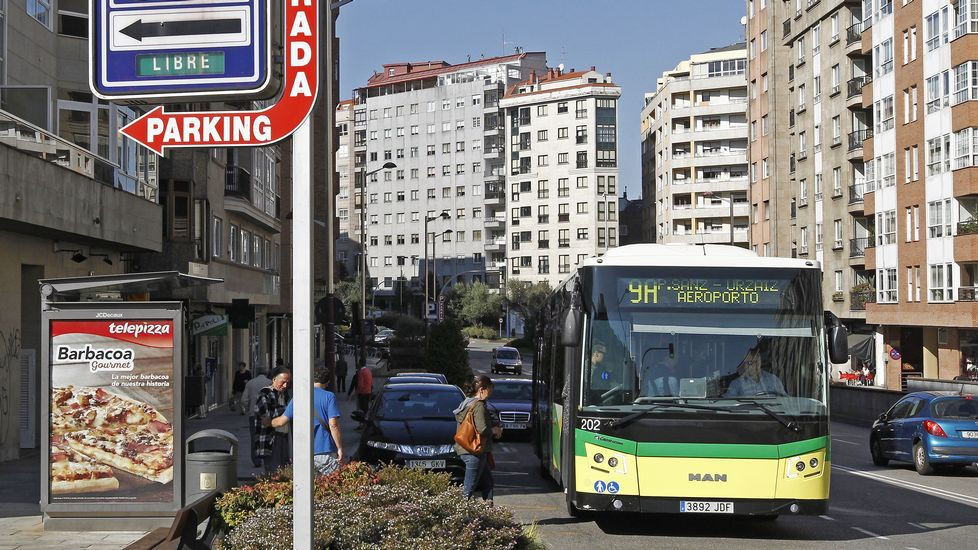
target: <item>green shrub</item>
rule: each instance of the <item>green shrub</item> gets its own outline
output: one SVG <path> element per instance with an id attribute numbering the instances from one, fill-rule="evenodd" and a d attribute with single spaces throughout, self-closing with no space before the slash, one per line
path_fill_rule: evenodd
<path id="1" fill-rule="evenodd" d="M 424 361 L 425 357 L 424 346 L 424 341 L 422 337 L 403 337 L 398 334 L 390 341 L 390 369 L 402 369 L 424 370 Z"/>
<path id="2" fill-rule="evenodd" d="M 463 328 L 462 333 L 469 338 L 482 339 L 493 339 L 498 336 L 498 332 L 488 327 L 478 325 Z"/>
<path id="3" fill-rule="evenodd" d="M 328 500 L 317 500 L 314 512 L 314 548 L 335 550 L 354 549 L 394 549 L 409 548 L 413 550 L 471 549 L 534 549 L 540 547 L 534 535 L 525 530 L 508 509 L 489 506 L 485 501 L 464 498 L 459 487 L 451 487 L 438 494 L 428 494 L 407 483 L 395 485 L 373 485 L 355 494 L 343 494 Z M 222 548 L 246 550 L 286 550 L 292 548 L 292 506 L 258 511 L 228 534 L 221 543 Z"/>

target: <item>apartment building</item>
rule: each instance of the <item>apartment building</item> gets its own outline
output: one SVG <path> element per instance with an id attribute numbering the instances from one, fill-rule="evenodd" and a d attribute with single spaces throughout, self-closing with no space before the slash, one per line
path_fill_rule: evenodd
<path id="1" fill-rule="evenodd" d="M 335 156 L 335 170 L 338 183 L 334 216 L 338 223 L 335 258 L 339 266 L 338 278 L 348 278 L 357 272 L 357 259 L 359 252 L 359 231 L 358 220 L 354 214 L 357 210 L 358 190 L 355 186 L 354 177 L 356 170 L 354 160 L 353 134 L 354 120 L 354 103 L 352 99 L 339 102 L 336 109 L 335 123 L 337 130 L 338 144 Z"/>
<path id="2" fill-rule="evenodd" d="M 872 278 L 865 268 L 865 253 L 870 231 L 863 214 L 865 186 L 863 144 L 869 130 L 867 110 L 862 105 L 862 88 L 867 79 L 869 59 L 860 50 L 862 3 L 853 0 L 777 2 L 748 1 L 748 55 L 751 185 L 752 232 L 751 247 L 760 254 L 817 259 L 823 269 L 822 292 L 825 309 L 837 315 L 854 335 L 855 360 L 874 365 L 881 361 L 882 340 L 872 324 L 867 324 L 865 311 L 866 291 Z M 842 365 L 835 372 L 849 371 L 852 365 Z"/>
<path id="3" fill-rule="evenodd" d="M 141 150 L 115 130 L 139 114 L 130 108 L 96 100 L 89 91 L 87 77 L 87 46 L 84 17 L 54 11 L 49 3 L 12 0 L 0 4 L 0 287 L 4 288 L 0 303 L 0 461 L 18 458 L 21 449 L 38 448 L 41 431 L 41 403 L 46 397 L 41 388 L 41 299 L 37 279 L 118 274 L 130 270 L 134 253 L 162 250 L 162 208 L 158 203 L 158 177 L 156 157 Z M 62 8 L 77 7 L 83 15 L 87 10 L 83 3 L 62 2 Z"/>
<path id="4" fill-rule="evenodd" d="M 748 177 L 747 146 L 748 142 L 746 65 L 748 52 L 743 42 L 693 55 L 662 75 L 653 93 L 647 94 L 641 116 L 644 143 L 649 143 L 648 150 L 642 150 L 650 162 L 643 172 L 643 200 L 651 205 L 644 210 L 649 214 L 647 233 L 660 243 L 726 243 L 746 247 L 748 243 Z"/>
<path id="5" fill-rule="evenodd" d="M 365 200 L 350 219 L 359 226 L 360 216 L 365 216 L 367 270 L 377 300 L 395 304 L 404 299 L 403 285 L 419 284 L 419 276 L 423 278 L 426 247 L 428 258 L 432 258 L 430 276 L 437 272 L 439 290 L 449 282 L 486 280 L 486 254 L 498 255 L 497 235 L 502 236 L 500 226 L 486 216 L 489 208 L 503 190 L 505 147 L 500 99 L 507 88 L 527 79 L 532 72 L 543 73 L 547 68 L 544 52 L 519 52 L 513 55 L 481 59 L 455 65 L 442 61 L 387 64 L 354 93 L 354 193 L 363 184 Z M 428 224 L 428 236 L 423 236 L 426 218 L 438 218 Z M 384 169 L 385 163 L 393 163 L 397 168 Z M 448 220 L 437 216 L 447 212 Z"/>
<path id="6" fill-rule="evenodd" d="M 509 89 L 501 103 L 505 113 L 505 131 L 509 164 L 506 170 L 504 193 L 486 198 L 488 219 L 495 218 L 498 229 L 493 229 L 489 236 L 494 248 L 487 247 L 493 263 L 508 260 L 509 276 L 533 282 L 546 281 L 554 288 L 585 258 L 601 254 L 618 244 L 618 195 L 617 112 L 621 90 L 612 80 L 610 73 L 603 75 L 592 67 L 588 70 L 564 72 L 560 69 L 531 74 L 529 79 Z"/>
<path id="7" fill-rule="evenodd" d="M 901 387 L 909 377 L 948 378 L 965 374 L 978 363 L 978 343 L 976 295 L 978 268 L 978 232 L 975 221 L 978 208 L 978 84 L 978 5 L 971 1 L 925 0 L 901 1 L 865 0 L 861 40 L 862 53 L 872 58 L 872 82 L 863 87 L 862 103 L 872 121 L 872 131 L 862 150 L 867 173 L 864 212 L 871 236 L 865 253 L 866 269 L 875 275 L 875 291 L 866 302 L 867 321 L 878 325 L 884 344 L 887 387 Z"/>

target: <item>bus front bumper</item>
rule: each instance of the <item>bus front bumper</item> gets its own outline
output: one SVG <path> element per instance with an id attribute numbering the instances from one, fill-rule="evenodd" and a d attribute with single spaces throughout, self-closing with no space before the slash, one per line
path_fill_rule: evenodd
<path id="1" fill-rule="evenodd" d="M 775 499 L 756 499 L 694 498 L 686 499 L 667 497 L 644 497 L 620 495 L 577 493 L 575 500 L 576 508 L 587 511 L 614 512 L 634 512 L 666 514 L 671 513 L 682 513 L 683 502 L 691 502 L 732 503 L 732 512 L 727 512 L 726 515 L 767 516 L 781 514 L 804 515 L 819 515 L 827 513 L 829 500 Z"/>

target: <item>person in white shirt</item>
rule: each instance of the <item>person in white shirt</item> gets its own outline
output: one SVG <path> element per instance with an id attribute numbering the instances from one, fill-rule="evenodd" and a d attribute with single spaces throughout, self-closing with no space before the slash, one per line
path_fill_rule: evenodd
<path id="1" fill-rule="evenodd" d="M 242 394 L 241 401 L 242 410 L 247 410 L 249 415 L 249 427 L 252 464 L 256 467 L 262 467 L 262 460 L 256 453 L 255 439 L 256 439 L 257 412 L 256 402 L 259 391 L 263 388 L 271 385 L 271 381 L 267 376 L 265 371 L 257 372 L 255 377 L 248 381 Z"/>

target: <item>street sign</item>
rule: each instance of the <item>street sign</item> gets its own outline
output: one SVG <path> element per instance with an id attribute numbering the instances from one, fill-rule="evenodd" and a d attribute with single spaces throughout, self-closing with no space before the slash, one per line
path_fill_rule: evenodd
<path id="1" fill-rule="evenodd" d="M 262 97 L 274 92 L 271 74 L 271 26 L 272 13 L 270 0 L 91 0 L 90 35 L 91 89 L 100 97 L 116 100 L 172 101 L 180 97 L 192 97 L 196 100 L 219 96 Z"/>
<path id="2" fill-rule="evenodd" d="M 291 135 L 312 111 L 318 91 L 319 40 L 318 33 L 318 2 L 307 0 L 286 0 L 283 15 L 284 33 L 283 94 L 275 104 L 261 110 L 247 111 L 166 112 L 163 107 L 157 107 L 120 130 L 124 134 L 161 155 L 169 147 L 220 147 L 269 145 Z M 198 44 L 195 48 L 182 50 L 179 58 L 165 57 L 173 52 L 158 50 L 142 53 L 143 57 L 136 62 L 137 70 L 150 70 L 197 77 L 231 62 L 228 56 L 211 51 L 206 44 Z M 182 24 L 163 31 L 155 29 L 147 33 L 133 26 L 131 33 L 145 40 L 160 40 L 186 36 L 180 33 L 199 32 L 199 26 Z M 233 18 L 223 15 L 215 21 L 223 21 L 219 30 L 234 30 Z M 129 28 L 139 20 L 126 20 L 122 28 Z M 103 0 L 118 3 L 124 0 Z M 136 41 L 130 35 L 127 40 Z"/>

